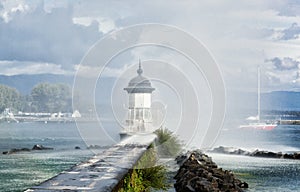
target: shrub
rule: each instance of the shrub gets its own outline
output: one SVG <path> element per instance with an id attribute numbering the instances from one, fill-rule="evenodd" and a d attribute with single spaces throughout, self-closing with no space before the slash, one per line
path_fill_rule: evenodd
<path id="1" fill-rule="evenodd" d="M 158 148 L 158 152 L 160 156 L 165 157 L 174 157 L 178 155 L 178 154 L 182 149 L 182 145 L 179 139 L 169 130 L 164 128 L 159 128 L 161 129 L 157 129 L 154 133 L 157 135 L 156 146 Z"/>
<path id="2" fill-rule="evenodd" d="M 123 186 L 117 191 L 122 192 L 132 192 L 143 191 L 147 192 L 153 189 L 167 190 L 170 186 L 167 181 L 167 172 L 165 167 L 164 166 L 156 165 L 157 159 L 157 153 L 153 145 L 150 145 L 150 146 L 146 152 L 145 152 L 137 163 L 134 167 L 125 177 L 123 181 Z"/>

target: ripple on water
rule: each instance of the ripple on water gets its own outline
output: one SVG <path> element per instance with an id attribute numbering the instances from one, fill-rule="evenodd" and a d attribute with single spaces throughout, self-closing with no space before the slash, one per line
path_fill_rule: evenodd
<path id="1" fill-rule="evenodd" d="M 300 161 L 298 160 L 276 159 L 262 158 L 242 156 L 231 155 L 215 154 L 209 154 L 218 165 L 223 168 L 234 171 L 239 178 L 247 182 L 250 186 L 249 191 L 270 191 L 279 192 L 286 191 L 284 192 L 295 191 L 300 191 L 299 187 L 300 185 Z"/>
<path id="2" fill-rule="evenodd" d="M 70 150 L 68 151 L 64 150 L 62 151 L 48 151 L 18 154 L 6 155 L 1 155 L 0 162 L 0 181 L 1 191 L 22 191 L 45 180 L 54 176 L 64 170 L 68 169 L 74 165 L 80 162 L 85 160 L 92 155 L 90 151 L 86 150 Z"/>

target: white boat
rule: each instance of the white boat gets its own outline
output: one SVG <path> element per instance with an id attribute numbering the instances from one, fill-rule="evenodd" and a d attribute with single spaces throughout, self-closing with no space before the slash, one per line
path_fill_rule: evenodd
<path id="1" fill-rule="evenodd" d="M 266 130 L 270 130 L 274 129 L 277 125 L 276 123 L 268 122 L 261 122 L 260 117 L 260 107 L 261 103 L 260 94 L 261 85 L 260 80 L 260 66 L 258 66 L 258 72 L 257 70 L 258 76 L 258 82 L 257 99 L 258 103 L 257 110 L 257 116 L 255 117 L 248 117 L 247 120 L 254 120 L 258 121 L 254 123 L 250 123 L 246 125 L 240 125 L 239 128 L 244 129 L 249 129 Z"/>
<path id="2" fill-rule="evenodd" d="M 268 124 L 268 123 L 259 122 L 257 123 L 251 123 L 247 125 L 243 125 L 239 126 L 239 128 L 244 129 L 250 129 L 265 130 L 271 130 L 273 129 L 278 125 L 273 123 Z"/>

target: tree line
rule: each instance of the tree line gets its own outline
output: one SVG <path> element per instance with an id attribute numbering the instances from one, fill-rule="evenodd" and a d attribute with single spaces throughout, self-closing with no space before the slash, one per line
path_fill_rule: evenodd
<path id="1" fill-rule="evenodd" d="M 65 84 L 60 84 L 40 83 L 33 87 L 30 94 L 26 95 L 22 95 L 17 89 L 4 85 L 0 85 L 0 114 L 5 108 L 9 108 L 15 112 L 19 111 L 28 112 L 47 112 L 51 113 L 58 112 L 72 112 L 72 91 L 69 85 Z"/>

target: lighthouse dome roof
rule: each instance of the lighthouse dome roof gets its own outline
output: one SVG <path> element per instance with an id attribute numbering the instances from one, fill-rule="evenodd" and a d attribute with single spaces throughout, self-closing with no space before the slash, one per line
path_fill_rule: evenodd
<path id="1" fill-rule="evenodd" d="M 124 88 L 128 93 L 150 93 L 156 89 L 151 86 L 151 83 L 149 79 L 143 76 L 142 75 L 143 71 L 141 67 L 141 63 L 139 63 L 139 67 L 137 71 L 137 73 L 138 75 L 129 81 L 128 87 Z"/>
<path id="2" fill-rule="evenodd" d="M 141 75 L 139 75 L 137 76 L 130 80 L 130 81 L 128 85 L 128 86 L 133 87 L 151 87 L 151 83 L 150 80 L 145 77 Z"/>

